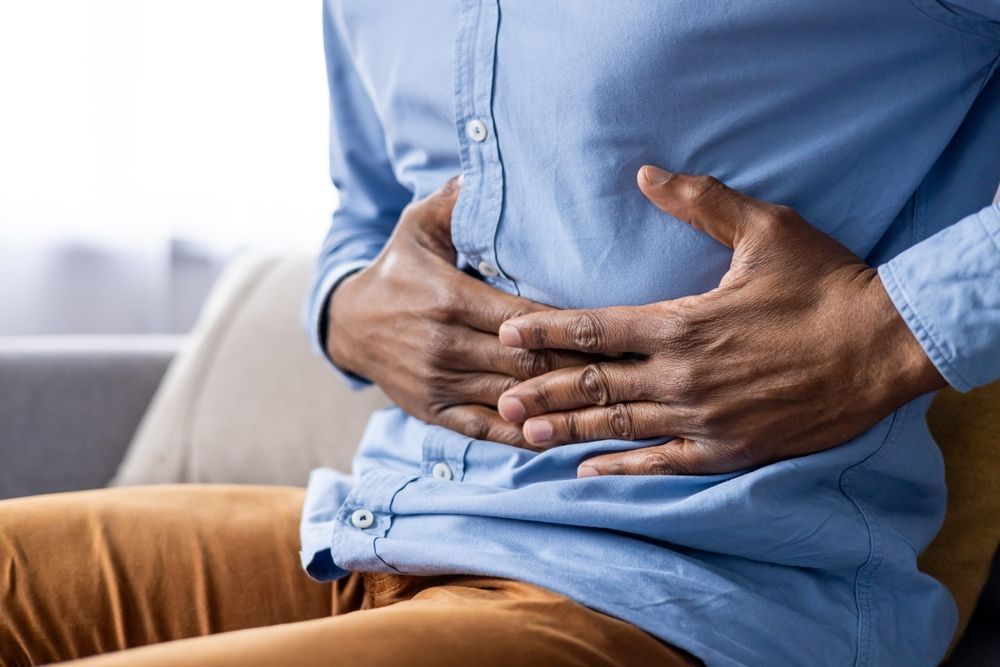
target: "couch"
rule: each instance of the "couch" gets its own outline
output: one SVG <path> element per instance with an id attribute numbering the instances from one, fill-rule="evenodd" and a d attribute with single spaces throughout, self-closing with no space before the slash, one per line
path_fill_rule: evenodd
<path id="1" fill-rule="evenodd" d="M 216 285 L 193 332 L 185 337 L 104 337 L 0 338 L 0 498 L 101 487 L 110 484 L 209 482 L 303 485 L 309 470 L 320 465 L 347 469 L 368 415 L 388 402 L 376 388 L 353 394 L 310 352 L 299 328 L 299 307 L 312 264 L 308 257 L 244 257 L 234 262 Z M 970 625 L 948 664 L 961 666 L 1000 665 L 1000 567 L 997 559 Z"/>

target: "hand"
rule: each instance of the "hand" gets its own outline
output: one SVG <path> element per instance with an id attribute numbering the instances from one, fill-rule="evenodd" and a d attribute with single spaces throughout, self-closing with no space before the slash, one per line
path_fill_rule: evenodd
<path id="1" fill-rule="evenodd" d="M 500 344 L 496 335 L 501 323 L 514 316 L 546 310 L 542 305 L 501 292 L 458 270 L 450 232 L 452 211 L 460 189 L 456 178 L 434 194 L 406 207 L 390 240 L 371 266 L 344 280 L 332 293 L 328 307 L 327 350 L 335 363 L 378 384 L 393 401 L 410 414 L 474 438 L 525 446 L 519 427 L 501 419 L 494 408 L 501 393 L 521 380 L 556 369 L 593 360 L 592 356 L 566 352 L 516 350 Z"/>
<path id="2" fill-rule="evenodd" d="M 875 271 L 838 242 L 809 225 L 791 209 L 756 201 L 709 177 L 672 174 L 648 165 L 639 171 L 639 188 L 659 208 L 734 249 L 731 266 L 716 289 L 704 294 L 643 306 L 539 313 L 509 320 L 498 332 L 502 342 L 514 348 L 576 350 L 589 353 L 628 353 L 631 358 L 554 371 L 508 389 L 500 399 L 499 412 L 508 420 L 521 424 L 527 441 L 542 447 L 607 438 L 625 439 L 674 437 L 661 445 L 594 457 L 581 464 L 577 475 L 620 474 L 698 474 L 728 472 L 823 450 L 861 434 L 895 409 L 919 395 L 945 384 L 893 306 Z"/>

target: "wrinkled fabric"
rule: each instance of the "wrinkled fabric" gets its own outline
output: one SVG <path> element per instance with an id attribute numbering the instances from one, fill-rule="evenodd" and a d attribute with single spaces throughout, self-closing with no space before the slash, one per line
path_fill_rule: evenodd
<path id="1" fill-rule="evenodd" d="M 320 258 L 305 318 L 314 347 L 322 354 L 325 301 L 339 280 L 369 263 L 388 238 L 404 206 L 460 172 L 465 177 L 451 225 L 460 265 L 472 271 L 485 263 L 498 272 L 482 279 L 498 289 L 561 308 L 649 303 L 715 288 L 730 262 L 731 251 L 652 206 L 635 187 L 635 172 L 645 162 L 688 173 L 708 173 L 759 199 L 788 205 L 878 268 L 894 303 L 943 376 L 962 390 L 1000 378 L 1000 209 L 989 205 L 1000 179 L 1000 3 L 966 0 L 947 5 L 929 0 L 717 3 L 610 0 L 580 6 L 522 0 L 434 2 L 327 0 L 325 18 L 332 115 L 331 171 L 342 198 Z M 391 408 L 373 415 L 350 475 L 324 469 L 313 472 L 302 521 L 303 565 L 315 579 L 335 579 L 353 570 L 422 574 L 457 573 L 510 577 L 544 586 L 632 623 L 712 664 L 935 664 L 947 648 L 955 623 L 954 605 L 942 585 L 917 570 L 916 557 L 938 531 L 946 504 L 941 456 L 924 423 L 927 397 L 900 408 L 860 437 L 825 452 L 725 475 L 574 478 L 577 465 L 590 455 L 638 446 L 618 439 L 569 445 L 539 454 L 491 442 L 473 440 Z M 358 529 L 351 519 L 359 508 L 373 513 L 372 525 Z M 432 468 L 443 461 L 454 472 L 451 482 L 433 477 Z M 466 132 L 470 120 L 484 124 L 485 140 Z M 344 374 L 354 387 L 367 380 Z"/>

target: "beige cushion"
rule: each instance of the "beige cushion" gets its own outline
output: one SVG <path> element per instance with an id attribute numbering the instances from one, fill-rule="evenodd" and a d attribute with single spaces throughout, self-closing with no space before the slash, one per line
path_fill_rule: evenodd
<path id="1" fill-rule="evenodd" d="M 311 351 L 301 325 L 300 308 L 305 297 L 313 262 L 311 258 L 244 257 L 234 262 L 216 285 L 185 349 L 175 359 L 138 430 L 113 484 L 120 485 L 180 482 L 225 482 L 304 485 L 310 469 L 323 465 L 347 470 L 369 414 L 389 401 L 375 388 L 356 393 L 348 389 L 337 374 Z"/>

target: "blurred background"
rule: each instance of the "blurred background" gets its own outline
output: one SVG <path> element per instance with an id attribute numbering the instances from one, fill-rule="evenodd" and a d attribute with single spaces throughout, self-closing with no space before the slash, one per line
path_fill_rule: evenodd
<path id="1" fill-rule="evenodd" d="M 0 0 L 0 335 L 182 333 L 191 328 L 205 295 L 227 259 L 244 249 L 272 252 L 317 251 L 337 200 L 327 174 L 327 95 L 323 61 L 321 3 L 272 0 L 44 0 Z"/>

